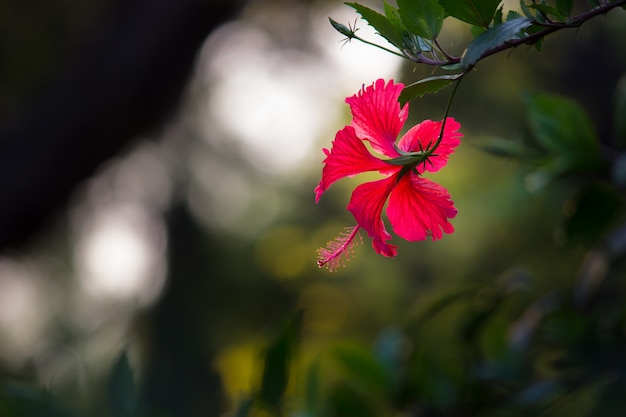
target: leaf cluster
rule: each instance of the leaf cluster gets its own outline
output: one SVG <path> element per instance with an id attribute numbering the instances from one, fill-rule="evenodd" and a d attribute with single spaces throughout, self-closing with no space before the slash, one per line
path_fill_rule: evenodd
<path id="1" fill-rule="evenodd" d="M 502 51 L 522 45 L 534 45 L 539 52 L 545 37 L 561 29 L 578 27 L 591 18 L 606 13 L 616 7 L 625 7 L 626 0 L 601 1 L 587 0 L 588 9 L 574 16 L 574 0 L 536 1 L 520 0 L 520 12 L 511 10 L 505 13 L 501 0 L 398 0 L 397 7 L 384 0 L 382 13 L 356 2 L 345 3 L 357 11 L 366 22 L 397 50 L 391 50 L 359 37 L 354 30 L 331 19 L 332 26 L 350 40 L 355 39 L 378 47 L 416 63 L 429 65 L 458 73 L 432 76 L 407 87 L 400 100 L 404 102 L 427 93 L 433 93 L 449 85 L 473 68 L 480 60 Z M 445 18 L 452 18 L 467 24 L 472 38 L 460 55 L 456 56 L 442 47 L 438 41 Z"/>

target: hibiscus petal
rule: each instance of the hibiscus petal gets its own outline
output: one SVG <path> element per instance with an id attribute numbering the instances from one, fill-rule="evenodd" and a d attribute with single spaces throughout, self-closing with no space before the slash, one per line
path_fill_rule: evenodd
<path id="1" fill-rule="evenodd" d="M 342 178 L 364 172 L 371 171 L 380 171 L 384 173 L 395 170 L 397 168 L 377 158 L 370 153 L 362 141 L 356 135 L 354 130 L 351 126 L 347 126 L 337 132 L 335 139 L 332 144 L 331 150 L 323 149 L 326 155 L 320 183 L 315 189 L 316 197 L 316 202 L 318 202 L 322 194 L 336 181 Z"/>
<path id="2" fill-rule="evenodd" d="M 447 164 L 449 156 L 454 152 L 454 148 L 460 144 L 460 139 L 463 135 L 458 131 L 461 126 L 455 119 L 450 117 L 446 119 L 443 137 L 433 156 L 430 157 L 427 162 L 418 166 L 418 172 L 422 173 L 425 171 L 436 172 Z M 398 147 L 405 152 L 416 152 L 427 149 L 435 144 L 439 136 L 441 129 L 441 121 L 426 120 L 411 128 L 399 141 Z"/>
<path id="3" fill-rule="evenodd" d="M 396 84 L 391 79 L 386 86 L 384 79 L 379 79 L 368 88 L 363 87 L 358 93 L 345 99 L 350 106 L 353 117 L 352 125 L 355 129 L 358 137 L 368 140 L 376 151 L 390 157 L 400 156 L 393 146 L 408 116 L 408 104 L 401 108 L 398 99 L 404 85 L 400 83 Z"/>
<path id="4" fill-rule="evenodd" d="M 396 246 L 387 243 L 392 237 L 386 230 L 381 216 L 383 207 L 389 195 L 396 185 L 396 176 L 391 176 L 381 180 L 361 184 L 354 190 L 348 208 L 362 228 L 367 231 L 369 237 L 373 239 L 372 245 L 375 251 L 379 254 L 390 257 L 397 256 Z"/>
<path id="5" fill-rule="evenodd" d="M 452 233 L 455 229 L 448 219 L 455 217 L 457 213 L 449 194 L 445 188 L 429 180 L 412 173 L 403 177 L 398 183 L 391 194 L 387 211 L 387 215 L 396 234 L 409 241 L 425 240 L 429 235 L 434 240 L 440 239 L 444 233 Z"/>

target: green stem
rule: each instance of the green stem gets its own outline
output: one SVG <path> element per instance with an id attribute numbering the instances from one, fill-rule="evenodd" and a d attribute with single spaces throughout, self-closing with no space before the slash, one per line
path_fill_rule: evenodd
<path id="1" fill-rule="evenodd" d="M 467 73 L 465 72 L 457 79 L 454 86 L 446 107 L 442 123 L 440 132 L 437 140 L 434 145 L 427 150 L 424 154 L 425 160 L 434 153 L 437 148 L 440 144 L 443 138 L 446 123 L 449 113 L 451 106 L 460 83 L 463 78 Z"/>
<path id="2" fill-rule="evenodd" d="M 366 40 L 354 34 L 353 34 L 351 39 L 355 39 L 364 43 L 370 45 L 388 52 L 400 57 L 403 58 L 407 59 L 407 56 L 382 46 Z"/>

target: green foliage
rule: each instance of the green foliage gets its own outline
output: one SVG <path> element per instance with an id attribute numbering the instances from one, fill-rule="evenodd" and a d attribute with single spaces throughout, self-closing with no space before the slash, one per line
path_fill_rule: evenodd
<path id="1" fill-rule="evenodd" d="M 279 409 L 285 391 L 289 380 L 289 369 L 296 345 L 298 341 L 302 322 L 302 312 L 298 312 L 294 318 L 287 324 L 283 330 L 272 342 L 267 349 L 264 359 L 264 366 L 259 397 L 261 403 L 267 405 L 271 410 Z"/>
<path id="2" fill-rule="evenodd" d="M 517 159 L 526 160 L 535 159 L 532 157 L 537 155 L 537 152 L 527 146 L 521 141 L 512 139 L 497 137 L 484 137 L 482 138 L 478 138 L 472 141 L 472 145 L 490 154 L 501 157 L 509 157 Z"/>
<path id="3" fill-rule="evenodd" d="M 138 404 L 135 389 L 135 385 L 133 377 L 133 373 L 129 362 L 127 352 L 123 352 L 114 364 L 109 375 L 108 386 L 108 402 L 111 417 L 134 417 L 138 415 Z"/>
<path id="4" fill-rule="evenodd" d="M 542 19 L 546 21 L 548 20 L 564 23 L 567 21 L 567 17 L 560 12 L 557 8 L 553 7 L 543 4 L 535 4 L 528 6 L 531 8 L 537 10 L 541 13 Z"/>
<path id="5" fill-rule="evenodd" d="M 613 226 L 615 221 L 620 213 L 624 212 L 624 198 L 612 187 L 607 184 L 596 184 L 595 183 L 586 186 L 578 191 L 566 204 L 568 205 L 568 211 L 566 212 L 564 229 L 567 239 L 571 241 L 578 241 L 590 244 L 600 239 Z"/>
<path id="6" fill-rule="evenodd" d="M 406 28 L 411 31 L 416 35 L 433 41 L 438 36 L 441 29 L 445 15 L 444 8 L 440 5 L 438 0 L 398 0 L 399 13 Z"/>
<path id="7" fill-rule="evenodd" d="M 414 98 L 422 96 L 429 93 L 434 93 L 450 85 L 463 74 L 454 74 L 452 75 L 444 75 L 429 77 L 407 86 L 403 90 L 399 98 L 401 105 L 403 105 Z"/>
<path id="8" fill-rule="evenodd" d="M 50 417 L 74 417 L 78 414 L 75 414 L 58 402 L 53 393 L 46 390 L 32 387 L 22 384 L 12 383 L 2 385 L 0 393 L 0 417 L 39 417 L 43 416 Z"/>
<path id="9" fill-rule="evenodd" d="M 387 17 L 365 6 L 355 3 L 345 3 L 349 6 L 352 7 L 383 37 L 393 45 L 399 49 L 403 49 L 403 44 L 402 29 L 398 27 L 397 22 L 393 22 Z"/>
<path id="10" fill-rule="evenodd" d="M 493 19 L 496 11 L 502 0 L 441 0 L 441 4 L 444 8 L 447 14 L 475 26 L 486 28 L 489 26 Z"/>
<path id="11" fill-rule="evenodd" d="M 503 45 L 518 35 L 524 29 L 531 25 L 533 21 L 524 17 L 521 17 L 506 21 L 501 24 L 491 28 L 481 34 L 470 43 L 464 53 L 461 59 L 461 64 L 465 70 L 470 68 L 487 52 Z"/>
<path id="12" fill-rule="evenodd" d="M 556 3 L 556 7 L 560 14 L 564 16 L 569 17 L 571 14 L 573 6 L 573 0 L 557 0 Z"/>
<path id="13" fill-rule="evenodd" d="M 341 367 L 353 380 L 358 381 L 365 387 L 374 391 L 385 390 L 388 386 L 390 382 L 390 376 L 382 365 L 376 359 L 373 353 L 357 345 L 344 345 L 337 348 L 332 354 Z"/>
<path id="14" fill-rule="evenodd" d="M 599 164 L 598 145 L 597 138 L 592 124 L 586 113 L 576 102 L 562 97 L 541 93 L 527 94 L 525 99 L 527 110 L 528 124 L 533 138 L 548 152 L 551 161 L 557 164 L 563 171 L 583 171 L 595 168 Z"/>

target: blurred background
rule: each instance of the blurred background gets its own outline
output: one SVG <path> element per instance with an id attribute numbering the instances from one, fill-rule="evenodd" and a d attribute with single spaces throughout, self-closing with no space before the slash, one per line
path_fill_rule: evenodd
<path id="1" fill-rule="evenodd" d="M 576 31 L 560 32 L 545 41 L 541 55 L 530 45 L 483 61 L 461 86 L 450 114 L 462 123 L 463 141 L 446 168 L 431 178 L 449 189 L 459 213 L 454 220 L 455 232 L 436 242 L 407 243 L 395 237 L 400 253 L 394 260 L 376 256 L 367 238 L 347 267 L 334 273 L 316 267 L 316 251 L 354 221 L 344 207 L 361 177 L 339 181 L 316 206 L 313 191 L 321 176 L 322 147 L 329 147 L 336 131 L 351 120 L 344 99 L 379 77 L 409 83 L 429 75 L 431 69 L 418 67 L 358 42 L 344 43 L 327 18 L 351 25 L 359 15 L 341 2 L 328 0 L 169 1 L 165 0 L 5 1 L 0 6 L 0 379 L 42 386 L 75 407 L 98 410 L 100 388 L 117 355 L 127 348 L 142 400 L 149 409 L 179 416 L 215 415 L 236 408 L 238 401 L 258 383 L 262 365 L 261 354 L 270 334 L 297 311 L 304 310 L 299 359 L 304 364 L 332 345 L 349 340 L 371 345 L 379 336 L 405 324 L 412 313 L 437 292 L 456 285 L 493 283 L 506 277 L 531 283 L 536 293 L 570 285 L 586 252 L 582 245 L 565 241 L 560 227 L 571 183 L 557 183 L 537 190 L 524 167 L 513 160 L 494 158 L 473 146 L 482 136 L 523 137 L 525 130 L 522 96 L 525 91 L 548 91 L 573 97 L 589 112 L 601 139 L 610 136 L 611 100 L 618 79 L 626 72 L 626 28 L 623 9 L 593 20 Z M 412 102 L 408 127 L 426 118 L 441 119 L 449 90 Z M 457 56 L 471 38 L 467 26 L 447 24 L 442 41 Z M 360 36 L 383 43 L 363 21 L 357 21 Z M 362 2 L 381 11 L 381 2 Z"/>

